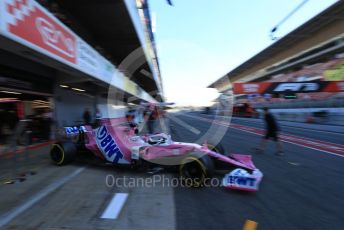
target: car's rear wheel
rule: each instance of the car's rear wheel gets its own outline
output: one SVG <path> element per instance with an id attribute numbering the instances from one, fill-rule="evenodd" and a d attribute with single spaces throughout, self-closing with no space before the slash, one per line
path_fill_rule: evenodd
<path id="1" fill-rule="evenodd" d="M 213 167 L 214 169 L 213 163 L 211 159 L 208 155 L 190 154 L 184 158 L 181 163 L 179 168 L 180 176 L 183 182 L 186 186 L 193 187 L 201 187 L 205 184 L 206 180 L 210 178 L 213 172 Z"/>
<path id="2" fill-rule="evenodd" d="M 75 158 L 77 151 L 77 149 L 74 143 L 70 142 L 62 142 L 58 143 L 54 143 L 50 151 L 50 156 L 52 160 L 55 164 L 60 166 L 63 165 L 67 164 L 73 161 Z"/>

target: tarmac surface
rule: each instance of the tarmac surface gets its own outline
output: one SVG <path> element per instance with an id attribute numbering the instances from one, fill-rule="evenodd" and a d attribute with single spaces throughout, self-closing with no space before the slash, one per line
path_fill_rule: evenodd
<path id="1" fill-rule="evenodd" d="M 334 155 L 316 148 L 309 148 L 291 143 L 284 143 L 285 156 L 276 156 L 274 143 L 270 143 L 265 154 L 255 154 L 253 148 L 257 147 L 261 139 L 260 135 L 210 121 L 212 117 L 201 115 L 174 114 L 170 122 L 172 135 L 177 141 L 197 142 L 209 137 L 219 140 L 227 153 L 234 153 L 252 154 L 254 163 L 265 174 L 258 193 L 250 193 L 227 190 L 219 186 L 196 189 L 174 186 L 166 182 L 176 178 L 175 174 L 165 171 L 152 175 L 145 172 L 133 171 L 124 167 L 115 167 L 87 157 L 67 166 L 59 167 L 52 165 L 49 158 L 49 146 L 33 149 L 11 156 L 1 156 L 0 161 L 1 182 L 0 189 L 0 229 L 210 229 L 243 229 L 247 219 L 257 223 L 259 229 L 343 229 L 344 223 L 343 209 L 344 205 L 344 159 L 340 154 Z M 282 126 L 282 133 L 321 142 L 332 143 L 342 147 L 343 134 L 334 132 L 324 132 L 286 126 Z M 233 119 L 231 123 L 261 130 L 264 124 L 248 119 Z M 106 209 L 117 209 L 113 219 L 102 218 Z M 17 178 L 20 174 L 22 181 L 18 180 L 13 184 L 3 184 L 10 179 Z M 148 182 L 154 178 L 154 186 Z M 221 174 L 214 178 L 221 179 Z"/>

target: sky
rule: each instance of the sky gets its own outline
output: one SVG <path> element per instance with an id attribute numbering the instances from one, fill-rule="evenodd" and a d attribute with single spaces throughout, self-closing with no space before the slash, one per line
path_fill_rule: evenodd
<path id="1" fill-rule="evenodd" d="M 155 33 L 165 98 L 170 102 L 174 102 L 178 105 L 189 106 L 208 106 L 218 95 L 217 91 L 206 87 L 221 77 L 262 50 L 275 42 L 270 39 L 270 30 L 303 1 L 301 0 L 172 0 L 173 6 L 168 5 L 166 0 L 150 0 L 151 13 L 155 19 Z M 278 38 L 284 36 L 316 15 L 338 0 L 309 0 L 304 6 L 279 27 L 275 34 Z"/>

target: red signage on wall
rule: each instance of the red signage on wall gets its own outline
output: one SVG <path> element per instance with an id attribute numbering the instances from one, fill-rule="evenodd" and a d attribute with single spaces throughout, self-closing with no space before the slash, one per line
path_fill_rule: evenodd
<path id="1" fill-rule="evenodd" d="M 233 92 L 236 94 L 263 94 L 267 93 L 271 94 L 276 93 L 283 93 L 287 92 L 300 93 L 323 92 L 344 92 L 344 81 L 318 81 L 314 82 L 262 82 L 258 83 L 254 82 L 250 83 L 233 83 Z"/>
<path id="2" fill-rule="evenodd" d="M 258 82 L 254 82 L 250 83 L 233 83 L 233 92 L 236 94 L 257 94 L 257 93 L 261 94 L 265 92 L 265 90 L 272 84 L 269 82 L 264 82 L 256 83 Z"/>
<path id="3" fill-rule="evenodd" d="M 76 47 L 77 39 L 74 34 L 70 32 L 62 26 L 60 22 L 59 22 L 48 14 L 45 11 L 39 4 L 32 0 L 15 0 L 13 1 L 6 1 L 6 10 L 8 14 L 7 23 L 7 28 L 8 32 L 24 40 L 37 46 L 42 49 L 71 63 L 76 64 Z"/>

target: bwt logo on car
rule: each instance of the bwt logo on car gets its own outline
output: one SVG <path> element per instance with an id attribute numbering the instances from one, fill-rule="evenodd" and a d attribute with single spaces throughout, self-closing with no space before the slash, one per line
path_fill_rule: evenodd
<path id="1" fill-rule="evenodd" d="M 250 177 L 249 177 L 247 172 L 245 170 L 239 169 L 235 169 L 237 170 L 233 170 L 227 177 L 227 183 L 231 185 L 243 187 L 252 188 L 256 188 L 257 184 L 256 178 Z"/>
<path id="2" fill-rule="evenodd" d="M 74 126 L 76 127 L 64 127 L 65 131 L 68 137 L 69 136 L 70 136 L 78 134 L 81 132 L 86 132 L 86 128 L 83 126 L 78 127 Z"/>
<path id="3" fill-rule="evenodd" d="M 256 179 L 254 178 L 238 176 L 229 176 L 228 179 L 228 183 L 230 184 L 234 184 L 244 186 L 251 187 L 255 187 L 255 185 Z"/>
<path id="4" fill-rule="evenodd" d="M 105 156 L 107 160 L 111 161 L 114 163 L 118 163 L 119 160 L 123 158 L 123 155 L 121 151 L 115 141 L 112 137 L 111 134 L 109 134 L 107 129 L 106 126 L 105 126 L 98 128 L 97 137 L 97 142 L 98 146 Z"/>

